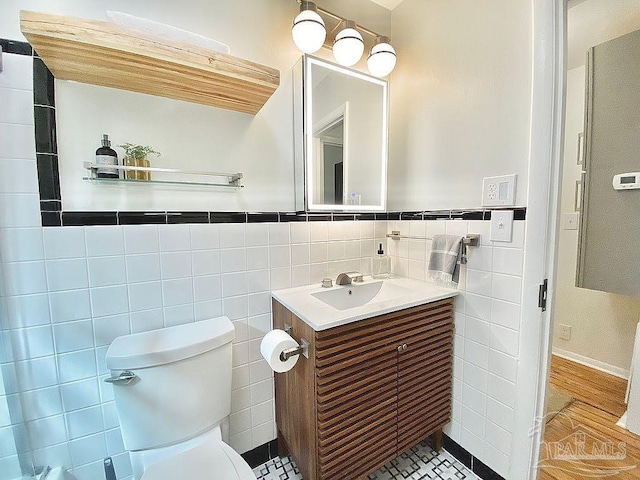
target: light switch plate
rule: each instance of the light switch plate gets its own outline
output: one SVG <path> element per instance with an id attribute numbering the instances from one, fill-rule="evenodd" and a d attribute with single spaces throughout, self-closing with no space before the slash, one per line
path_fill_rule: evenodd
<path id="1" fill-rule="evenodd" d="M 566 230 L 577 230 L 578 228 L 578 213 L 576 212 L 572 212 L 570 213 L 565 213 L 563 216 L 563 229 Z"/>
<path id="2" fill-rule="evenodd" d="M 498 206 L 515 205 L 516 181 L 517 175 L 510 175 L 491 177 L 485 177 L 483 180 L 482 205 L 485 206 Z"/>
<path id="3" fill-rule="evenodd" d="M 491 212 L 490 235 L 490 240 L 498 242 L 510 242 L 512 238 L 514 210 L 497 211 L 495 210 Z"/>

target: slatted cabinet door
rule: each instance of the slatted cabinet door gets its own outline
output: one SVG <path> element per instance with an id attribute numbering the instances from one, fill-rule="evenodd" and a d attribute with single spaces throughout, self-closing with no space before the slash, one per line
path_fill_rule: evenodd
<path id="1" fill-rule="evenodd" d="M 316 363 L 319 479 L 348 480 L 362 478 L 396 456 L 397 448 L 397 353 L 395 347 L 384 333 L 384 318 L 376 318 L 316 333 Z"/>
<path id="2" fill-rule="evenodd" d="M 450 420 L 451 412 L 453 341 L 453 305 L 451 299 L 426 305 L 418 318 L 413 319 L 406 336 L 398 351 L 398 453 L 404 452 L 444 426 Z"/>

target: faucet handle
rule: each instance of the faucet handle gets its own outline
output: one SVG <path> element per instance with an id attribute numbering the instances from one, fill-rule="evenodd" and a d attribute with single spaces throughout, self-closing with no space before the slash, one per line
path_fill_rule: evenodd
<path id="1" fill-rule="evenodd" d="M 362 283 L 364 282 L 363 275 L 361 274 L 359 274 L 352 279 L 353 283 Z"/>
<path id="2" fill-rule="evenodd" d="M 333 286 L 333 282 L 331 278 L 323 278 L 322 280 L 322 284 L 321 284 L 323 288 L 329 288 Z"/>

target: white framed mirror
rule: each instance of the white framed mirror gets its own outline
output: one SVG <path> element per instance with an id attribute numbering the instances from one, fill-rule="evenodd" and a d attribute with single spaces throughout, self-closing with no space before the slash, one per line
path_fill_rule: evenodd
<path id="1" fill-rule="evenodd" d="M 294 105 L 296 156 L 296 194 L 297 208 L 309 211 L 384 211 L 386 207 L 388 144 L 388 86 L 386 81 L 311 56 L 305 55 L 294 69 L 294 83 L 297 100 Z"/>

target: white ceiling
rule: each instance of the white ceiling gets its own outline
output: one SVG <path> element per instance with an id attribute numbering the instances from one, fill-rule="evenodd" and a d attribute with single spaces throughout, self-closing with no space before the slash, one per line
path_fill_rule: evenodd
<path id="1" fill-rule="evenodd" d="M 392 10 L 402 2 L 404 0 L 371 0 L 371 1 L 388 9 L 388 10 Z"/>
<path id="2" fill-rule="evenodd" d="M 568 49 L 567 68 L 571 69 L 585 64 L 587 50 L 592 47 L 636 30 L 640 29 L 640 0 L 568 0 Z"/>

